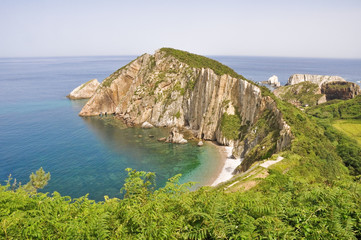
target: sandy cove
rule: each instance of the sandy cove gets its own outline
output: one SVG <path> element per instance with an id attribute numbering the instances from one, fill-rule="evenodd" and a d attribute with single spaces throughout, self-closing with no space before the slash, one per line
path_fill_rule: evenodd
<path id="1" fill-rule="evenodd" d="M 241 164 L 241 159 L 235 159 L 230 157 L 232 157 L 232 153 L 233 147 L 225 146 L 218 145 L 217 143 L 213 142 L 211 143 L 216 147 L 218 151 L 220 156 L 219 159 L 220 163 L 217 172 L 207 185 L 211 186 L 215 186 L 219 184 L 220 183 L 230 180 L 234 175 L 232 174 L 236 167 Z"/>

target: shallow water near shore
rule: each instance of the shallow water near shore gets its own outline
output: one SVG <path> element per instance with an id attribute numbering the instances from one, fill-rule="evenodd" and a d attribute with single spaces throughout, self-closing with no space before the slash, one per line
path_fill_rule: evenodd
<path id="1" fill-rule="evenodd" d="M 219 151 L 209 143 L 200 148 L 192 141 L 185 145 L 176 145 L 157 142 L 157 138 L 167 136 L 168 129 L 153 129 L 127 128 L 111 116 L 105 117 L 80 118 L 78 113 L 86 101 L 82 100 L 73 101 L 64 98 L 72 89 L 91 79 L 96 78 L 100 81 L 119 68 L 135 58 L 134 56 L 118 56 L 116 57 L 77 57 L 0 59 L 0 181 L 6 180 L 10 173 L 22 183 L 28 182 L 31 173 L 42 167 L 51 173 L 51 180 L 43 192 L 57 191 L 64 195 L 79 197 L 89 193 L 89 198 L 96 200 L 104 200 L 103 196 L 121 197 L 120 190 L 127 174 L 125 168 L 155 172 L 157 177 L 157 187 L 163 186 L 167 179 L 179 173 L 183 174 L 181 182 L 192 181 L 198 182 L 198 186 L 211 183 L 222 166 Z M 246 77 L 258 81 L 264 80 L 274 74 L 282 76 L 311 69 L 308 73 L 317 73 L 322 74 L 329 69 L 331 74 L 339 75 L 351 81 L 360 80 L 360 60 L 285 59 L 279 58 L 230 57 L 217 56 L 214 58 L 228 65 Z M 155 135 L 154 139 L 148 136 Z"/>

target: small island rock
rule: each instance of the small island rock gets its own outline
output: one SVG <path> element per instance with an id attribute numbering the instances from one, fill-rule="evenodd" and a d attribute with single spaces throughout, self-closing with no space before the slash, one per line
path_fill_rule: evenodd
<path id="1" fill-rule="evenodd" d="M 280 87 L 280 82 L 278 81 L 278 77 L 275 75 L 272 76 L 268 79 L 267 84 L 268 84 L 275 87 Z"/>
<path id="2" fill-rule="evenodd" d="M 166 142 L 171 143 L 175 143 L 184 144 L 188 142 L 187 140 L 183 138 L 183 134 L 179 133 L 179 132 L 178 128 L 174 127 L 173 127 L 170 132 L 170 135 L 167 137 Z"/>
<path id="3" fill-rule="evenodd" d="M 75 88 L 67 97 L 74 100 L 77 99 L 84 99 L 91 98 L 94 94 L 96 90 L 100 84 L 97 79 L 93 79 Z"/>

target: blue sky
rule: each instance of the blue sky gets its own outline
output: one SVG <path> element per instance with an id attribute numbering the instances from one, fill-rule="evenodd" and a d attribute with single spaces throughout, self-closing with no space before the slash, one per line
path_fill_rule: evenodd
<path id="1" fill-rule="evenodd" d="M 206 55 L 279 56 L 341 58 L 361 58 L 361 0 L 304 0 L 300 1 L 282 0 L 218 0 L 184 0 L 180 1 L 164 0 L 135 1 L 106 0 L 0 0 L 0 57 L 59 56 L 127 55 L 138 55 L 145 52 L 152 53 L 157 49 L 166 46 Z"/>

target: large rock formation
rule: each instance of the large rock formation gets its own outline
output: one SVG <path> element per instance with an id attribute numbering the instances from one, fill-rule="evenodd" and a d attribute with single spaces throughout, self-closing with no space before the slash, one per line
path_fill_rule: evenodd
<path id="1" fill-rule="evenodd" d="M 100 84 L 97 79 L 93 79 L 75 88 L 67 97 L 70 99 L 84 99 L 91 98 L 92 96 L 95 92 L 97 88 Z"/>
<path id="2" fill-rule="evenodd" d="M 342 77 L 336 76 L 318 75 L 304 74 L 292 74 L 288 80 L 288 83 L 285 85 L 292 85 L 297 84 L 303 82 L 310 82 L 316 84 L 321 87 L 322 84 L 330 82 L 341 81 L 346 81 Z"/>
<path id="3" fill-rule="evenodd" d="M 328 101 L 335 99 L 339 99 L 346 100 L 351 99 L 360 94 L 361 93 L 359 85 L 355 83 L 349 82 L 332 82 L 324 84 L 321 86 L 321 90 L 322 94 L 325 94 L 327 102 Z"/>
<path id="4" fill-rule="evenodd" d="M 179 127 L 188 129 L 195 133 L 195 137 L 199 139 L 214 140 L 223 145 L 234 145 L 234 155 L 239 156 L 245 156 L 261 143 L 268 146 L 264 148 L 260 148 L 257 154 L 253 154 L 255 160 L 267 153 L 280 151 L 289 146 L 292 136 L 288 126 L 283 120 L 281 114 L 272 98 L 262 96 L 261 89 L 227 67 L 213 60 L 174 49 L 159 49 L 154 55 L 144 54 L 115 72 L 103 81 L 94 94 L 80 112 L 80 116 L 88 116 L 97 115 L 101 112 L 114 112 L 130 125 L 141 124 L 146 121 L 155 126 Z M 249 132 L 258 126 L 262 130 L 262 134 L 255 136 Z M 271 125 L 264 124 L 264 120 L 271 120 L 275 123 Z"/>

